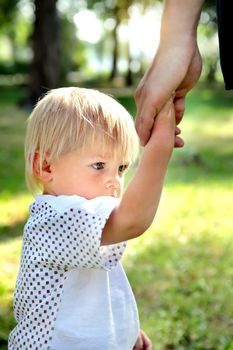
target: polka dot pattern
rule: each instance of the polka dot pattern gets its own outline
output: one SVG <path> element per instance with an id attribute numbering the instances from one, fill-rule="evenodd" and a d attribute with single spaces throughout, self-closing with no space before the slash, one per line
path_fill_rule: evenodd
<path id="1" fill-rule="evenodd" d="M 89 211 L 83 207 L 70 206 L 63 212 L 59 211 L 48 201 L 37 201 L 30 206 L 30 217 L 24 228 L 23 247 L 19 274 L 17 279 L 14 300 L 14 314 L 18 324 L 11 333 L 9 339 L 9 350 L 24 350 L 28 349 L 39 350 L 49 350 L 49 344 L 52 338 L 53 328 L 61 299 L 67 274 L 70 268 L 103 268 L 109 270 L 116 266 L 124 251 L 126 243 L 117 244 L 106 246 L 100 246 L 100 241 L 103 228 L 112 210 L 113 206 L 102 212 Z"/>

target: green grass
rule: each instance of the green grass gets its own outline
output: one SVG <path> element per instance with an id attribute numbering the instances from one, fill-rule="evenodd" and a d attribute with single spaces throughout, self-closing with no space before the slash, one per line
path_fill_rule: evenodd
<path id="1" fill-rule="evenodd" d="M 233 218 L 232 213 L 233 181 L 233 93 L 226 93 L 221 90 L 211 90 L 199 88 L 193 91 L 188 98 L 186 115 L 182 123 L 183 134 L 186 142 L 184 149 L 175 151 L 167 175 L 160 207 L 153 225 L 145 235 L 129 243 L 123 261 L 138 303 L 141 325 L 151 338 L 156 350 L 233 350 L 233 266 L 232 262 L 233 242 Z M 22 228 L 27 216 L 29 204 L 32 198 L 27 192 L 24 184 L 23 165 L 23 142 L 27 113 L 22 112 L 9 101 L 16 102 L 22 92 L 9 90 L 4 92 L 4 97 L 0 97 L 0 263 L 2 267 L 0 274 L 0 349 L 6 349 L 7 336 L 14 324 L 12 312 L 12 298 L 20 254 Z M 135 115 L 135 106 L 131 97 L 125 96 L 118 99 Z"/>

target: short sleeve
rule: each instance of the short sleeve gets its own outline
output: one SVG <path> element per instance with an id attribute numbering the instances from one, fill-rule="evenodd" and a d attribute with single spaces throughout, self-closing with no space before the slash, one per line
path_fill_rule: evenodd
<path id="1" fill-rule="evenodd" d="M 100 243 L 103 229 L 114 207 L 118 204 L 118 200 L 112 197 L 100 197 L 89 200 L 76 196 L 48 196 L 38 196 L 37 200 L 30 208 L 31 215 L 25 228 L 24 239 L 28 246 L 28 252 L 31 248 L 31 259 L 37 264 L 42 264 L 43 266 L 54 267 L 65 270 L 77 267 L 82 268 L 103 268 L 109 270 L 115 267 L 122 255 L 126 246 L 125 242 L 101 247 Z"/>

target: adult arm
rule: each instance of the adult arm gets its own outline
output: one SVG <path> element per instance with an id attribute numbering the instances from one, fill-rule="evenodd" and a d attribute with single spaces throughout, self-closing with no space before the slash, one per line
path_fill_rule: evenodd
<path id="1" fill-rule="evenodd" d="M 136 127 L 142 146 L 146 144 L 150 137 L 156 115 L 165 103 L 170 97 L 172 92 L 176 92 L 174 101 L 176 114 L 176 122 L 179 123 L 183 116 L 185 97 L 188 91 L 195 85 L 199 78 L 202 66 L 202 62 L 197 43 L 197 27 L 203 3 L 204 0 L 165 0 L 164 5 L 161 24 L 160 41 L 158 49 L 150 66 L 141 80 L 135 92 L 135 101 L 137 106 Z"/>

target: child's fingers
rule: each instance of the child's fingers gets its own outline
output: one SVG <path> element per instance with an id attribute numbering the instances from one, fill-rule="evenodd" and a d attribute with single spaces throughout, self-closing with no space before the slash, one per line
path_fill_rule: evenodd
<path id="1" fill-rule="evenodd" d="M 148 336 L 142 331 L 141 330 L 141 334 L 143 343 L 143 350 L 152 350 L 152 343 Z"/>
<path id="2" fill-rule="evenodd" d="M 141 330 L 140 333 L 137 339 L 137 341 L 135 345 L 134 346 L 133 350 L 143 350 L 143 342 L 141 334 Z"/>
<path id="3" fill-rule="evenodd" d="M 158 115 L 164 114 L 166 115 L 172 110 L 170 109 L 174 110 L 174 107 L 173 100 L 174 99 L 170 98 L 169 99 L 164 105 L 161 109 Z"/>
<path id="4" fill-rule="evenodd" d="M 175 137 L 175 129 L 176 125 L 175 120 L 175 111 L 173 101 L 171 97 L 165 104 L 160 111 L 157 116 L 156 116 L 151 134 L 152 140 L 154 135 L 157 133 L 157 136 L 159 135 L 158 133 L 163 134 L 163 138 L 168 140 L 171 141 L 171 145 L 174 144 L 171 137 Z M 179 129 L 177 129 L 177 132 L 179 132 Z"/>
<path id="5" fill-rule="evenodd" d="M 170 124 L 171 120 L 175 125 L 175 111 L 173 102 L 171 98 L 165 103 L 165 104 L 160 111 L 155 119 L 155 124 L 157 123 L 164 122 L 168 122 L 168 120 Z"/>

